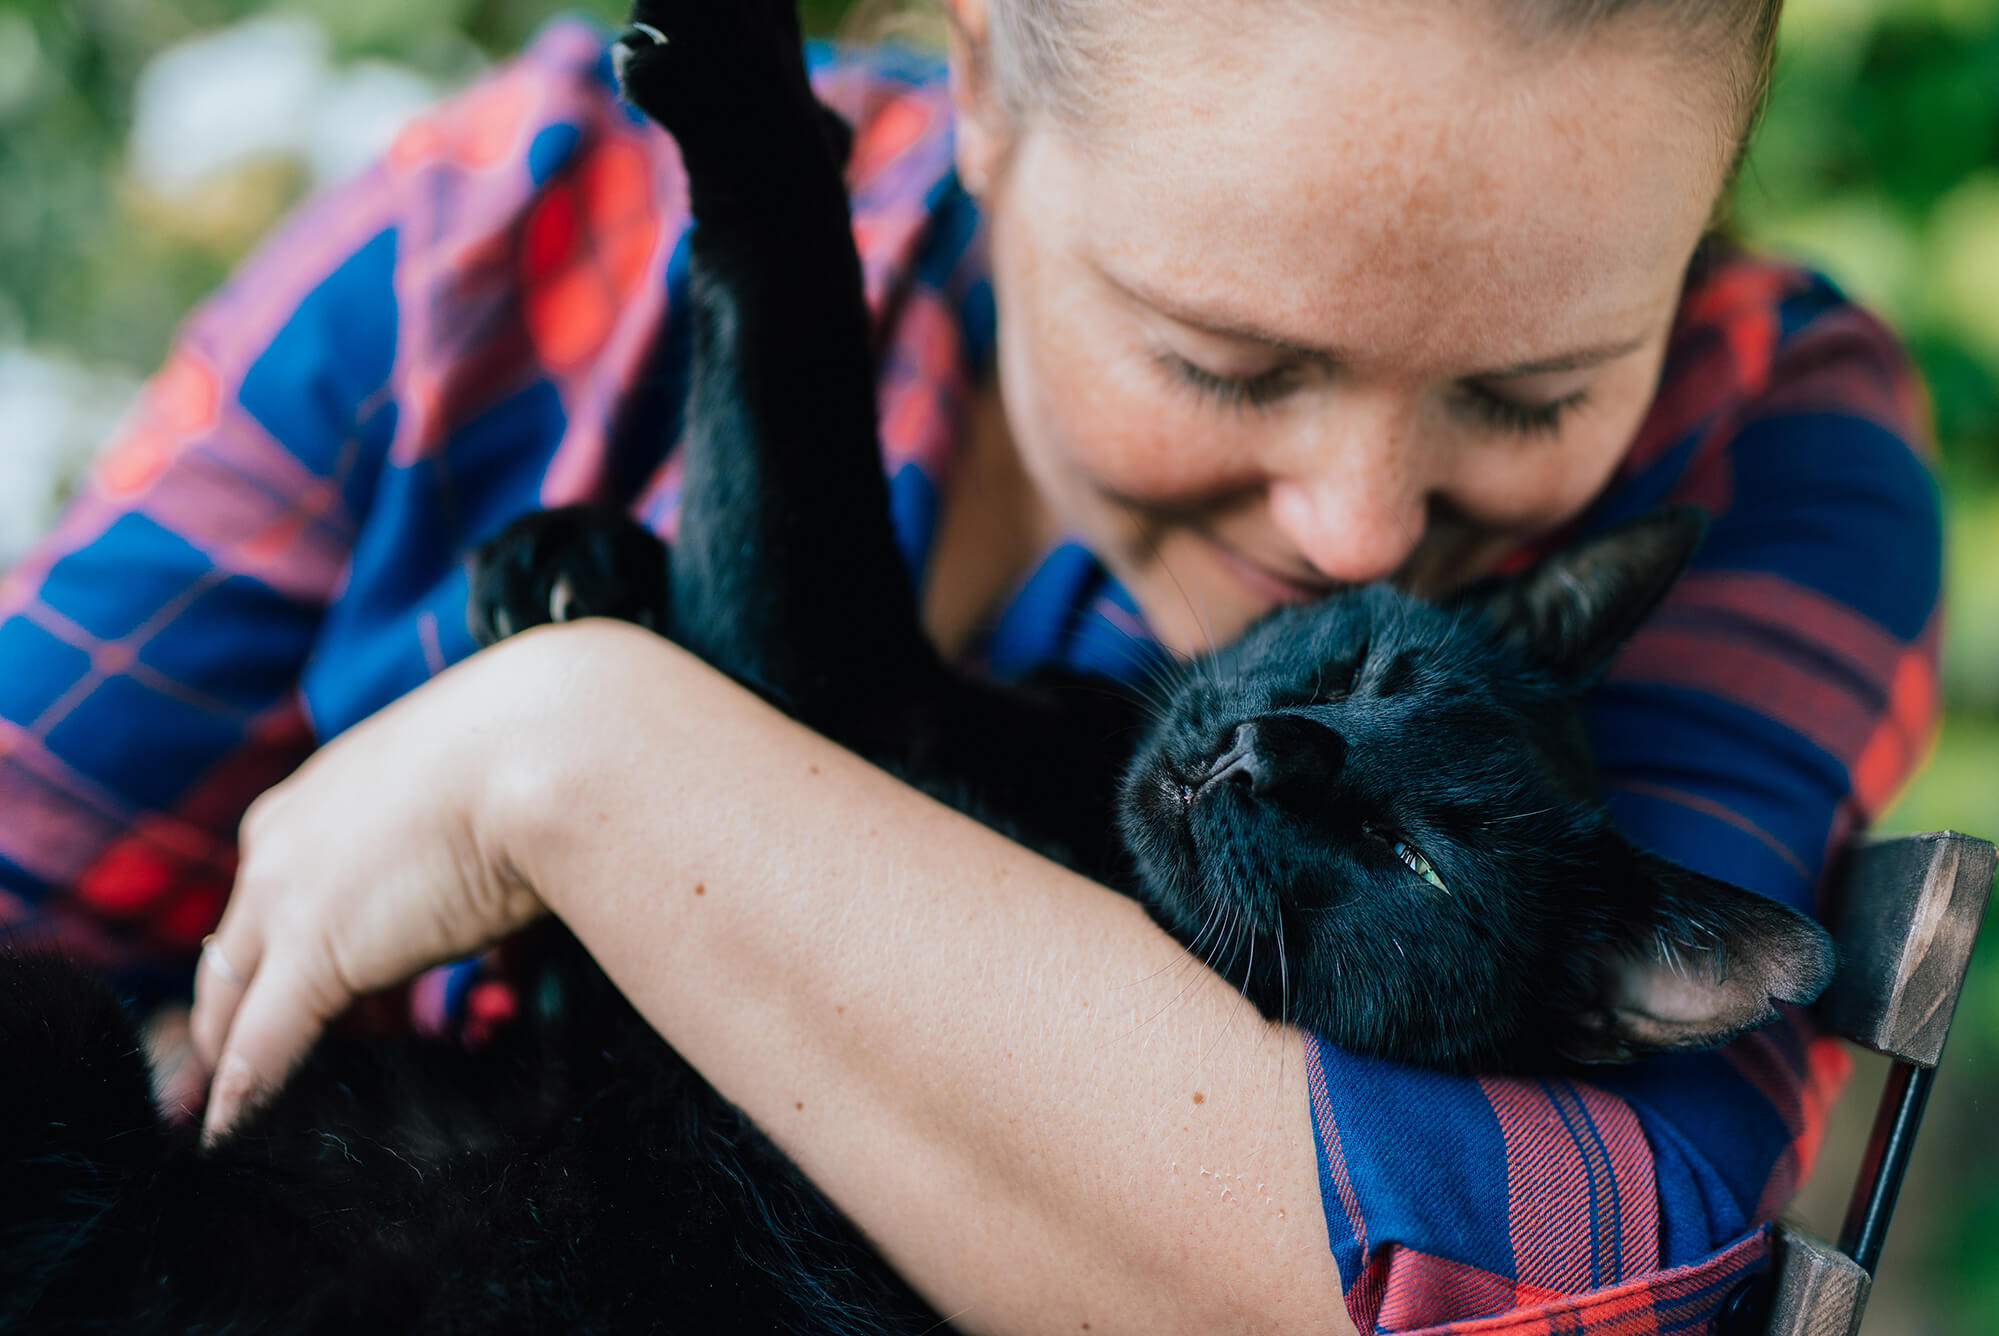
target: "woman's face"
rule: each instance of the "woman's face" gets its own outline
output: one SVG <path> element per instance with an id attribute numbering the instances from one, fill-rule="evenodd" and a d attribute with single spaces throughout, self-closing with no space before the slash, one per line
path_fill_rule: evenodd
<path id="1" fill-rule="evenodd" d="M 1475 574 L 1517 542 L 1574 518 L 1610 477 L 1650 403 L 1686 264 L 1720 191 L 1735 128 L 1716 75 L 1708 88 L 1649 30 L 1522 46 L 1482 22 L 1475 6 L 1421 4 L 1359 19 L 1339 6 L 1185 5 L 1179 22 L 1146 27 L 1087 125 L 967 133 L 960 158 L 988 213 L 998 305 L 1000 388 L 1017 451 L 1056 522 L 1091 545 L 1134 594 L 1157 634 L 1183 652 L 1228 639 L 1273 605 L 1384 577 L 1433 593 Z"/>

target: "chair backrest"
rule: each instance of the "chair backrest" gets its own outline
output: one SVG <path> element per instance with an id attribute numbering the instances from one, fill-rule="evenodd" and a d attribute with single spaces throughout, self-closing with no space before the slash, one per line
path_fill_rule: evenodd
<path id="1" fill-rule="evenodd" d="M 1777 1229 L 1775 1263 L 1760 1293 L 1744 1309 L 1754 1315 L 1737 1329 L 1762 1330 L 1770 1336 L 1850 1336 L 1858 1331 L 1881 1248 L 1990 895 L 1996 857 L 1992 843 L 1945 832 L 1858 842 L 1835 871 L 1829 925 L 1839 951 L 1838 972 L 1814 1010 L 1831 1031 L 1894 1060 L 1837 1247 L 1784 1224 Z"/>

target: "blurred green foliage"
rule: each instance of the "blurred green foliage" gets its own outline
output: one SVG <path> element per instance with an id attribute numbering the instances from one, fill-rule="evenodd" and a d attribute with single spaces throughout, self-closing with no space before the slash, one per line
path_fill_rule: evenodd
<path id="1" fill-rule="evenodd" d="M 1887 820 L 1897 830 L 1954 826 L 1999 836 L 1999 0 L 1792 0 L 1783 26 L 1772 103 L 1736 193 L 1735 226 L 1754 242 L 1814 261 L 1906 335 L 1933 395 L 1953 527 L 1947 724 L 1934 764 Z M 335 64 L 381 59 L 450 87 L 513 50 L 558 7 L 618 19 L 621 0 L 31 0 L 0 0 L 0 338 L 142 373 L 157 362 L 175 323 L 307 185 L 303 170 L 276 163 L 227 183 L 199 208 L 151 197 L 127 168 L 127 143 L 137 77 L 155 55 L 177 43 L 256 15 L 303 14 L 324 28 Z M 1979 954 L 1922 1155 L 1950 1167 L 1904 1207 L 1897 1231 L 1924 1244 L 1904 1273 L 1886 1272 L 1877 1308 L 1885 1317 L 1893 1291 L 1921 1331 L 1999 1331 L 1999 1143 L 1984 1132 L 1979 1110 L 1999 1098 L 1999 931 Z M 827 33 L 840 21 L 847 0 L 806 0 L 809 27 Z"/>
<path id="2" fill-rule="evenodd" d="M 254 15 L 299 14 L 318 22 L 330 37 L 335 61 L 386 60 L 452 85 L 521 46 L 537 26 L 559 11 L 591 13 L 612 24 L 629 8 L 622 0 L 250 0 L 0 0 L 0 340 L 19 336 L 139 370 L 155 364 L 178 318 L 222 278 L 248 245 L 300 191 L 300 177 L 261 177 L 235 201 L 232 217 L 180 229 L 143 226 L 161 219 L 134 197 L 121 168 L 138 75 L 152 57 L 174 44 Z M 808 24 L 830 32 L 847 7 L 845 0 L 805 0 Z"/>
<path id="3" fill-rule="evenodd" d="M 1934 395 L 1939 432 L 1956 478 L 1989 486 L 1999 480 L 1999 0 L 1802 0 L 1788 7 L 1771 107 L 1737 193 L 1736 214 L 1743 231 L 1760 241 L 1819 260 L 1849 289 L 1880 310 L 1911 343 Z"/>

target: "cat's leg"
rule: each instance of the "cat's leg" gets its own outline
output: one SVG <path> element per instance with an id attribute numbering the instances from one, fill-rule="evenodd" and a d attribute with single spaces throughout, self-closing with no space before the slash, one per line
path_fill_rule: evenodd
<path id="1" fill-rule="evenodd" d="M 806 79 L 793 0 L 640 0 L 633 20 L 650 30 L 627 41 L 621 63 L 627 95 L 676 137 L 688 169 L 695 230 L 691 239 L 696 328 L 683 509 L 673 556 L 671 635 L 710 661 L 760 688 L 804 721 L 1017 838 L 1101 872 L 1117 862 L 1110 808 L 1136 707 L 1102 684 L 1078 690 L 1017 691 L 968 682 L 945 670 L 922 633 L 908 575 L 893 539 L 877 438 L 871 334 L 836 142 Z"/>
<path id="2" fill-rule="evenodd" d="M 831 730 L 872 701 L 905 697 L 938 669 L 920 629 L 907 573 L 893 538 L 877 442 L 872 335 L 850 226 L 839 145 L 807 81 L 794 0 L 640 0 L 620 64 L 627 96 L 674 135 L 687 167 L 695 226 L 691 241 L 695 337 L 683 506 L 672 568 L 672 636 L 712 663 L 768 691 L 805 720 Z"/>
<path id="3" fill-rule="evenodd" d="M 468 626 L 482 648 L 532 626 L 598 616 L 630 621 L 664 634 L 668 623 L 668 551 L 659 539 L 627 515 L 607 507 L 578 505 L 529 514 L 515 521 L 475 552 L 469 563 Z"/>

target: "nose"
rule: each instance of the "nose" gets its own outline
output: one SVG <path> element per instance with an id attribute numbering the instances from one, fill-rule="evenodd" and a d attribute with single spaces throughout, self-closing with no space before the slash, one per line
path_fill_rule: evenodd
<path id="1" fill-rule="evenodd" d="M 1431 477 L 1435 463 L 1412 431 L 1398 425 L 1387 412 L 1362 412 L 1356 405 L 1352 416 L 1317 432 L 1296 446 L 1294 466 L 1272 481 L 1267 495 L 1271 522 L 1305 559 L 1326 578 L 1346 583 L 1362 583 L 1389 578 L 1404 566 L 1425 534 L 1429 497 L 1442 480 Z"/>
<path id="2" fill-rule="evenodd" d="M 1229 746 L 1213 762 L 1200 792 L 1228 783 L 1246 788 L 1254 798 L 1269 801 L 1300 798 L 1323 793 L 1340 774 L 1346 755 L 1346 740 L 1334 729 L 1303 715 L 1277 714 L 1261 716 L 1237 726 Z"/>

